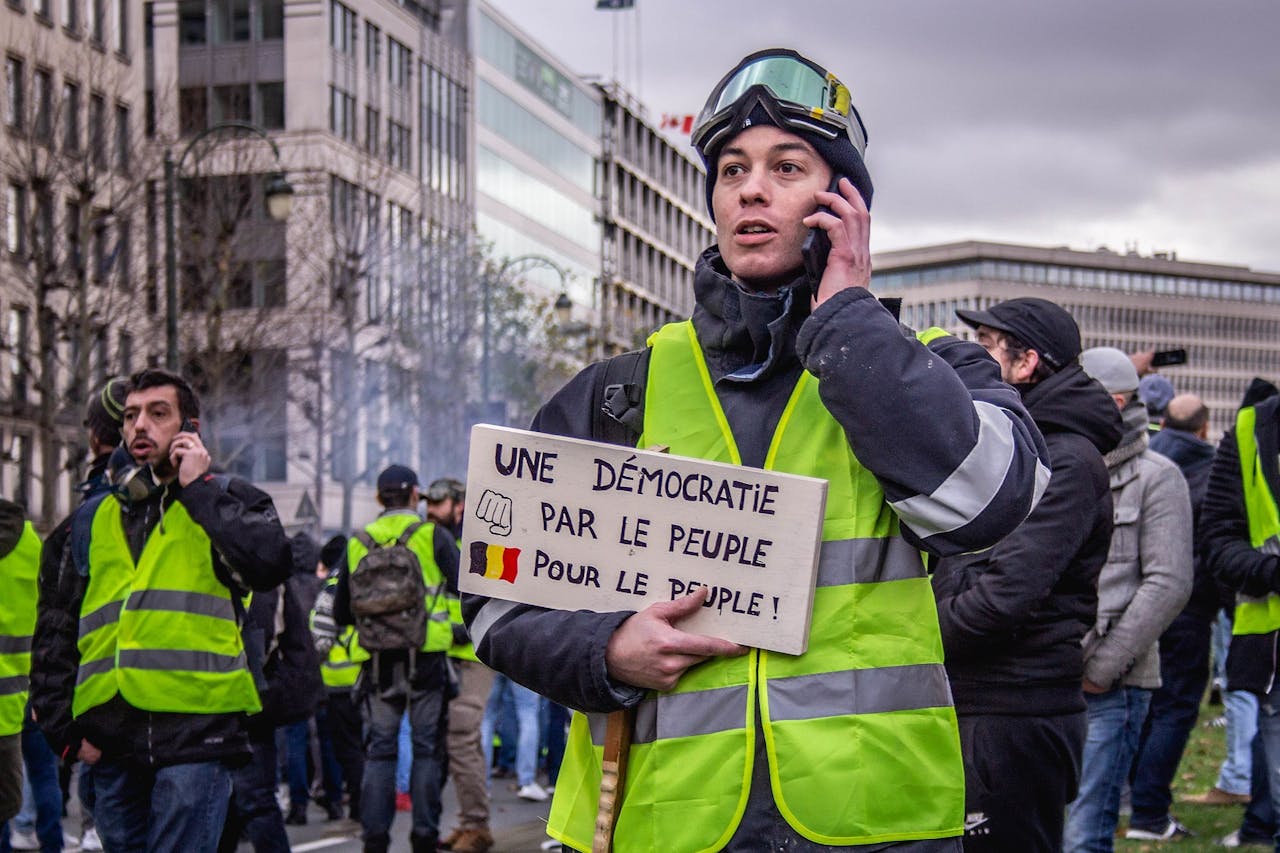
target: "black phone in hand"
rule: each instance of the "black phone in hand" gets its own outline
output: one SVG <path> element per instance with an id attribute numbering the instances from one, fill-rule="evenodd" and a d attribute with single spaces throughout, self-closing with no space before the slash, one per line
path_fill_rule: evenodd
<path id="1" fill-rule="evenodd" d="M 826 231 L 818 226 L 810 229 L 801 247 L 803 261 L 806 274 L 812 284 L 812 290 L 815 295 L 827 265 L 831 244 Z M 827 190 L 839 195 L 839 182 L 844 175 L 836 174 Z M 818 205 L 816 212 L 835 214 L 825 205 Z"/>

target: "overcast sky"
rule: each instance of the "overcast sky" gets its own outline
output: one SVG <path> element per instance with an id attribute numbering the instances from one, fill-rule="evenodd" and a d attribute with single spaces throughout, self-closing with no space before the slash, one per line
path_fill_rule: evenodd
<path id="1" fill-rule="evenodd" d="M 575 72 L 618 78 L 646 104 L 654 121 L 664 113 L 697 113 L 712 85 L 745 54 L 767 46 L 793 47 L 833 71 L 848 85 L 869 132 L 868 164 L 876 185 L 872 248 L 878 251 L 972 238 L 1078 248 L 1178 252 L 1179 259 L 1250 265 L 1256 270 L 1280 272 L 1280 3 L 1275 0 L 1003 0 L 637 0 L 634 12 L 595 11 L 594 0 L 489 0 Z"/>

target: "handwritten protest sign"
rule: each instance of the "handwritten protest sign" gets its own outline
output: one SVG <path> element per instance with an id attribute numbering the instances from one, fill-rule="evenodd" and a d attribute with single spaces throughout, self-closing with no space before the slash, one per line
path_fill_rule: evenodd
<path id="1" fill-rule="evenodd" d="M 803 652 L 807 643 L 827 486 L 823 480 L 480 424 L 472 429 L 467 487 L 469 500 L 459 576 L 462 591 L 557 609 L 584 609 L 598 612 L 637 610 L 657 601 L 672 600 L 704 586 L 711 589 L 705 605 L 679 627 L 755 647 L 794 654 Z"/>

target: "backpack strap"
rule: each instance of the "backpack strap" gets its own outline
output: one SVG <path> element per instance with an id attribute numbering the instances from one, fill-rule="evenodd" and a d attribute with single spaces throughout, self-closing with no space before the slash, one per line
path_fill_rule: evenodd
<path id="1" fill-rule="evenodd" d="M 650 349 L 646 348 L 630 351 L 608 359 L 597 373 L 592 402 L 592 437 L 597 440 L 622 445 L 634 446 L 643 431 L 645 392 L 650 355 Z"/>
<path id="2" fill-rule="evenodd" d="M 352 534 L 368 551 L 372 551 L 380 545 L 373 539 L 365 529 L 361 529 Z"/>
<path id="3" fill-rule="evenodd" d="M 73 563 L 78 574 L 86 579 L 89 575 L 89 555 L 92 524 L 98 508 L 109 492 L 102 492 L 89 499 L 74 511 L 69 537 L 70 551 Z"/>
<path id="4" fill-rule="evenodd" d="M 421 520 L 411 523 L 396 540 L 396 544 L 402 546 L 406 546 L 412 537 L 426 522 Z"/>

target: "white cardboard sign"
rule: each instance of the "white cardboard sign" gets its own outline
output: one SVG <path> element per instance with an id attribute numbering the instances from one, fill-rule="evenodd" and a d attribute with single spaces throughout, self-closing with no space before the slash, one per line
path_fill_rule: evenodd
<path id="1" fill-rule="evenodd" d="M 702 586 L 711 587 L 707 603 L 680 628 L 766 649 L 797 655 L 806 649 L 818 561 L 827 488 L 824 480 L 487 425 L 472 429 L 467 483 L 468 503 L 458 582 L 462 591 L 551 608 L 602 612 L 639 610 L 654 602 L 674 600 Z"/>

